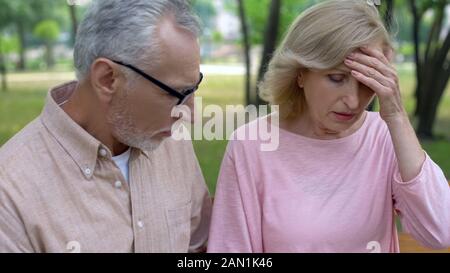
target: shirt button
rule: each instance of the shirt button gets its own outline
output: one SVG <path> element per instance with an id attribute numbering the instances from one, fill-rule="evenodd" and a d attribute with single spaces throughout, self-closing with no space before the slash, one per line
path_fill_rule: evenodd
<path id="1" fill-rule="evenodd" d="M 120 181 L 116 181 L 114 184 L 115 188 L 119 189 L 120 187 L 121 189 L 122 183 L 121 181 Z"/>
<path id="2" fill-rule="evenodd" d="M 140 219 L 137 223 L 137 224 L 139 228 L 143 228 L 144 226 L 144 224 Z"/>
<path id="3" fill-rule="evenodd" d="M 104 149 L 102 147 L 99 151 L 99 155 L 103 157 L 106 157 L 107 153 L 108 152 Z"/>
<path id="4" fill-rule="evenodd" d="M 91 172 L 92 172 L 90 168 L 86 168 L 84 171 L 85 174 L 89 176 L 90 174 L 91 176 Z"/>

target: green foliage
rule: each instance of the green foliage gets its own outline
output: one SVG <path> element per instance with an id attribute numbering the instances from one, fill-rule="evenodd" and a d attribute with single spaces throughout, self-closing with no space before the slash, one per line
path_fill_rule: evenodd
<path id="1" fill-rule="evenodd" d="M 54 42 L 58 39 L 60 32 L 60 28 L 57 22 L 53 20 L 48 19 L 48 20 L 41 21 L 41 22 L 37 24 L 34 30 L 34 35 L 38 38 L 44 41 L 49 43 Z"/>
<path id="2" fill-rule="evenodd" d="M 223 42 L 223 38 L 221 33 L 218 31 L 214 31 L 212 34 L 212 39 L 214 43 L 219 43 Z"/>
<path id="3" fill-rule="evenodd" d="M 414 54 L 414 45 L 411 43 L 403 43 L 398 50 L 399 52 L 400 53 L 405 56 L 413 56 Z"/>
<path id="4" fill-rule="evenodd" d="M 11 36 L 1 36 L 0 34 L 0 52 L 4 54 L 12 53 L 17 51 L 17 49 L 19 46 L 19 42 L 17 36 L 9 37 Z"/>
<path id="5" fill-rule="evenodd" d="M 194 0 L 196 1 L 192 1 L 193 9 L 200 18 L 202 23 L 205 28 L 210 28 L 215 15 L 216 15 L 216 11 L 212 1 L 208 0 Z"/>

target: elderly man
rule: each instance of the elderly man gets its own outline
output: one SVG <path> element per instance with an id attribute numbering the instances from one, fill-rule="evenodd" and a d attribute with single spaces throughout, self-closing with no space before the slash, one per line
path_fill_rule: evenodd
<path id="1" fill-rule="evenodd" d="M 211 201 L 190 141 L 176 141 L 170 137 L 171 127 L 178 119 L 171 116 L 171 111 L 176 105 L 187 104 L 192 108 L 193 95 L 202 78 L 199 67 L 198 21 L 184 0 L 99 0 L 92 3 L 79 27 L 74 54 L 78 81 L 67 83 L 50 90 L 43 113 L 3 146 L 0 151 L 0 252 L 189 252 L 203 251 L 206 244 L 210 218 Z"/>

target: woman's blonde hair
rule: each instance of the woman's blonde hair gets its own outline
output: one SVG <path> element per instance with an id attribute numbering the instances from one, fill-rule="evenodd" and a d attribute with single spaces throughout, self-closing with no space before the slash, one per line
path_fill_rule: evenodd
<path id="1" fill-rule="evenodd" d="M 313 6 L 300 14 L 290 27 L 282 43 L 277 50 L 269 64 L 268 69 L 259 87 L 261 98 L 273 105 L 279 105 L 281 118 L 295 117 L 303 111 L 305 104 L 305 100 L 302 89 L 297 85 L 297 79 L 301 68 L 323 70 L 331 69 L 340 65 L 349 53 L 362 46 L 381 40 L 387 48 L 392 48 L 391 39 L 381 19 L 376 7 L 370 5 L 364 0 L 330 0 Z"/>

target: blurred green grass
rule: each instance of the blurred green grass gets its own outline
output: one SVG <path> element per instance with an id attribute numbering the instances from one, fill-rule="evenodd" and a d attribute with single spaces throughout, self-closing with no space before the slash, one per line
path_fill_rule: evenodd
<path id="1" fill-rule="evenodd" d="M 44 104 L 48 88 L 73 78 L 73 73 L 61 72 L 53 72 L 49 73 L 21 73 L 8 75 L 10 91 L 6 92 L 0 92 L 0 146 L 4 143 L 40 113 Z M 203 97 L 203 107 L 209 104 L 216 104 L 224 107 L 228 104 L 242 104 L 244 100 L 243 88 L 244 84 L 243 76 L 229 76 L 207 75 L 197 95 Z M 438 111 L 438 119 L 435 126 L 436 135 L 445 136 L 446 139 L 430 142 L 424 142 L 423 147 L 436 163 L 441 167 L 448 178 L 450 178 L 450 135 L 450 95 L 447 89 Z M 223 155 L 227 144 L 226 140 L 215 141 L 195 140 L 194 147 L 207 183 L 212 195 L 215 191 L 215 186 Z M 402 94 L 406 109 L 410 112 L 414 109 L 413 90 L 415 85 L 412 69 L 407 67 L 398 67 Z"/>

